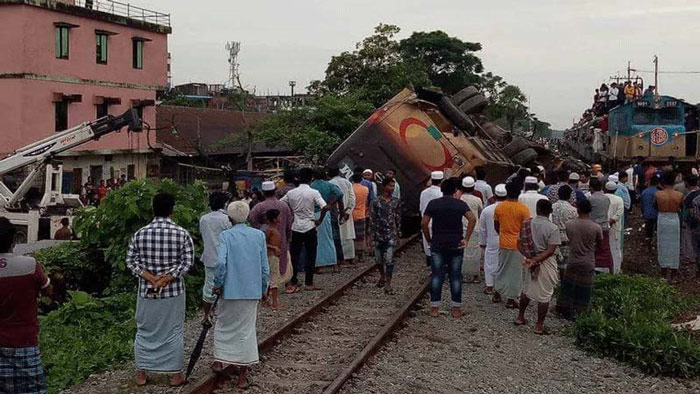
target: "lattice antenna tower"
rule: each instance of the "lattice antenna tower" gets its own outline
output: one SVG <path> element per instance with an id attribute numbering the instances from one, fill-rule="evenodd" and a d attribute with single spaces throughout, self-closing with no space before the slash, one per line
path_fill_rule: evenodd
<path id="1" fill-rule="evenodd" d="M 229 67 L 229 73 L 227 82 L 227 86 L 232 89 L 236 88 L 239 76 L 239 71 L 238 54 L 240 50 L 240 42 L 231 41 L 226 43 L 226 49 L 229 53 L 229 59 L 228 57 Z"/>

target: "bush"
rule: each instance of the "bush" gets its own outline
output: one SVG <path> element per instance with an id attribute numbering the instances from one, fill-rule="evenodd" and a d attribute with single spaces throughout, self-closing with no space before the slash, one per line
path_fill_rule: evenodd
<path id="1" fill-rule="evenodd" d="M 70 301 L 51 313 L 40 318 L 41 329 L 40 336 L 40 345 L 49 391 L 55 393 L 77 383 L 91 374 L 111 367 L 130 359 L 133 354 L 133 341 L 135 334 L 135 324 L 134 319 L 136 294 L 124 294 L 98 299 L 92 297 L 86 293 L 70 291 Z"/>
<path id="2" fill-rule="evenodd" d="M 134 289 L 136 281 L 126 267 L 126 254 L 130 240 L 134 233 L 152 220 L 152 198 L 159 192 L 168 192 L 175 196 L 176 202 L 173 218 L 174 222 L 189 231 L 193 238 L 197 251 L 197 255 L 201 255 L 201 239 L 198 226 L 199 217 L 208 210 L 208 201 L 206 187 L 199 181 L 183 186 L 177 184 L 171 180 L 165 179 L 160 181 L 142 180 L 129 182 L 123 187 L 108 194 L 97 208 L 89 207 L 78 211 L 74 223 L 76 231 L 81 236 L 81 244 L 86 247 L 98 247 L 104 249 L 105 259 L 112 267 L 112 277 L 110 281 L 110 291 L 115 292 Z"/>
<path id="3" fill-rule="evenodd" d="M 109 284 L 111 273 L 111 266 L 105 263 L 103 254 L 96 248 L 90 248 L 78 242 L 62 243 L 57 246 L 42 249 L 34 253 L 34 257 L 43 265 L 45 271 L 51 278 L 55 291 L 59 287 L 69 290 L 79 290 L 94 294 L 101 294 Z M 65 291 L 60 294 L 53 294 L 62 299 Z"/>
<path id="4" fill-rule="evenodd" d="M 573 328 L 577 344 L 586 350 L 604 356 L 608 356 L 637 367 L 646 373 L 687 378 L 700 376 L 700 346 L 691 338 L 689 333 L 675 329 L 671 325 L 672 319 L 692 306 L 690 301 L 679 294 L 672 286 L 660 280 L 639 276 L 617 275 L 600 275 L 595 278 L 593 297 L 593 307 L 590 313 L 579 316 Z"/>

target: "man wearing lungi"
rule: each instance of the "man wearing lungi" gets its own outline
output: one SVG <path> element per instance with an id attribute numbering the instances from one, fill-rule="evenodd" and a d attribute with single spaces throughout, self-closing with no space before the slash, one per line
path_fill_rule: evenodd
<path id="1" fill-rule="evenodd" d="M 340 254 L 344 260 L 352 262 L 355 258 L 355 249 L 354 245 L 355 233 L 355 228 L 352 214 L 356 204 L 356 197 L 354 191 L 353 185 L 349 180 L 342 176 L 338 168 L 334 167 L 329 169 L 330 182 L 339 188 L 343 196 L 343 200 L 344 212 L 338 212 L 338 221 L 341 251 Z"/>
<path id="2" fill-rule="evenodd" d="M 499 236 L 499 260 L 495 283 L 495 291 L 492 302 L 501 302 L 504 297 L 507 301 L 506 308 L 517 308 L 516 300 L 521 293 L 523 280 L 522 269 L 523 256 L 518 249 L 518 239 L 523 221 L 530 218 L 530 212 L 528 207 L 518 201 L 521 185 L 517 182 L 511 182 L 506 185 L 507 195 L 507 200 L 497 206 L 494 213 L 494 227 Z"/>
<path id="3" fill-rule="evenodd" d="M 243 202 L 237 201 L 229 204 L 228 213 L 234 223 L 232 228 L 222 233 L 220 237 L 219 257 L 215 277 L 215 291 L 220 297 L 218 312 L 214 335 L 214 357 L 216 361 L 212 367 L 217 372 L 223 370 L 225 364 L 237 367 L 239 371 L 237 387 L 243 389 L 250 385 L 247 376 L 248 367 L 259 362 L 256 327 L 257 308 L 260 300 L 266 292 L 270 277 L 270 271 L 265 234 L 259 230 L 246 226 L 245 222 L 249 214 L 249 206 Z"/>
<path id="4" fill-rule="evenodd" d="M 662 271 L 662 275 L 668 280 L 672 279 L 673 273 L 677 271 L 679 267 L 680 253 L 680 225 L 679 214 L 683 200 L 683 194 L 672 189 L 675 183 L 674 174 L 669 171 L 662 174 L 662 183 L 663 189 L 655 193 L 654 200 L 654 205 L 658 208 L 657 235 L 658 261 Z"/>
<path id="5" fill-rule="evenodd" d="M 139 387 L 147 383 L 147 372 L 172 373 L 170 386 L 179 386 L 185 383 L 180 371 L 182 370 L 184 346 L 185 292 L 184 276 L 192 266 L 194 259 L 194 248 L 192 239 L 187 231 L 174 223 L 171 219 L 175 202 L 174 197 L 167 193 L 159 193 L 153 199 L 153 221 L 136 232 L 132 238 L 127 252 L 126 265 L 139 280 L 139 289 L 135 316 L 137 331 L 134 343 L 134 349 L 137 372 L 136 382 Z"/>
<path id="6" fill-rule="evenodd" d="M 603 243 L 600 247 L 596 249 L 596 263 L 595 265 L 596 271 L 607 271 L 613 274 L 614 270 L 612 255 L 610 248 L 610 238 L 609 209 L 610 201 L 602 191 L 603 185 L 601 181 L 596 178 L 592 178 L 590 182 L 591 195 L 588 199 L 591 204 L 591 208 L 590 219 L 599 224 L 603 232 Z"/>
<path id="7" fill-rule="evenodd" d="M 12 254 L 16 230 L 15 226 L 5 217 L 0 217 L 0 393 L 46 393 L 46 387 L 39 347 L 39 322 L 37 316 L 37 302 L 40 292 L 46 295 L 50 295 L 50 281 L 34 258 Z"/>
<path id="8" fill-rule="evenodd" d="M 537 216 L 530 221 L 530 235 L 535 255 L 524 260 L 523 264 L 526 270 L 526 281 L 524 290 L 520 298 L 519 313 L 515 321 L 515 325 L 526 325 L 525 312 L 531 299 L 537 302 L 537 320 L 534 330 L 535 334 L 541 335 L 545 333 L 544 322 L 554 290 L 559 281 L 558 270 L 555 253 L 561 242 L 558 227 L 550 221 L 549 217 L 552 213 L 552 204 L 549 199 L 537 201 Z"/>
<path id="9" fill-rule="evenodd" d="M 480 245 L 483 251 L 484 257 L 484 269 L 485 283 L 484 294 L 491 295 L 493 291 L 496 274 L 498 268 L 499 244 L 499 236 L 494 227 L 494 213 L 497 206 L 506 199 L 506 191 L 505 184 L 498 184 L 495 189 L 495 202 L 489 205 L 483 210 L 479 223 L 479 237 Z"/>

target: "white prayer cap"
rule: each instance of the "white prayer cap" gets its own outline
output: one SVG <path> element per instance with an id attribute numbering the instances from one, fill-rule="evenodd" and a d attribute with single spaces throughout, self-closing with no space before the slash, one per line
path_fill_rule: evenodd
<path id="1" fill-rule="evenodd" d="M 612 181 L 608 181 L 605 186 L 607 190 L 612 191 L 616 190 L 617 189 L 617 185 L 616 183 Z"/>
<path id="2" fill-rule="evenodd" d="M 440 180 L 444 179 L 444 175 L 443 171 L 433 171 L 431 174 L 431 179 L 436 180 Z"/>
<path id="3" fill-rule="evenodd" d="M 243 223 L 247 220 L 249 213 L 250 209 L 248 204 L 242 201 L 234 201 L 227 207 L 227 212 L 230 218 L 236 223 Z"/>
<path id="4" fill-rule="evenodd" d="M 579 173 L 573 172 L 569 175 L 569 177 L 568 179 L 572 181 L 579 181 L 580 179 Z"/>
<path id="5" fill-rule="evenodd" d="M 365 169 L 363 172 L 363 174 L 373 174 L 373 171 L 370 169 Z"/>
<path id="6" fill-rule="evenodd" d="M 501 197 L 505 197 L 507 194 L 506 185 L 504 184 L 498 184 L 495 188 L 495 195 Z"/>
<path id="7" fill-rule="evenodd" d="M 609 175 L 608 177 L 608 181 L 610 181 L 616 183 L 619 181 L 618 176 L 613 174 L 614 175 Z"/>
<path id="8" fill-rule="evenodd" d="M 262 183 L 262 191 L 274 191 L 276 188 L 275 183 L 271 181 L 266 181 Z"/>
<path id="9" fill-rule="evenodd" d="M 543 166 L 539 165 L 536 167 L 538 168 L 540 172 L 544 172 L 545 170 L 545 168 Z"/>
<path id="10" fill-rule="evenodd" d="M 468 177 L 463 178 L 462 182 L 462 186 L 466 188 L 470 188 L 475 186 L 475 179 L 470 176 L 466 176 Z"/>
<path id="11" fill-rule="evenodd" d="M 531 176 L 527 176 L 525 179 L 525 183 L 528 184 L 536 184 L 538 183 L 538 179 L 535 177 Z"/>

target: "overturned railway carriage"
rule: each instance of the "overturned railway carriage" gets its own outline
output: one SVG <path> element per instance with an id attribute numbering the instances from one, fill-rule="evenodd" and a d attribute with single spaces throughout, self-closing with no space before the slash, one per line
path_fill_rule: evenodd
<path id="1" fill-rule="evenodd" d="M 488 175 L 487 181 L 494 183 L 501 181 L 511 174 L 514 166 L 532 164 L 540 156 L 525 139 L 512 139 L 509 133 L 494 124 L 479 124 L 472 115 L 485 109 L 487 101 L 474 87 L 468 87 L 451 97 L 429 91 L 415 92 L 406 88 L 376 111 L 346 140 L 336 150 L 329 159 L 329 165 L 338 165 L 347 176 L 358 166 L 382 172 L 392 168 L 397 170 L 397 179 L 401 186 L 403 203 L 409 212 L 417 212 L 420 192 L 425 188 L 429 180 L 431 171 L 444 170 L 448 177 L 471 173 L 477 165 L 486 167 Z"/>
<path id="2" fill-rule="evenodd" d="M 669 96 L 648 96 L 616 107 L 610 110 L 607 118 L 608 126 L 608 133 L 601 131 L 601 125 L 606 119 L 599 117 L 566 131 L 565 138 L 566 145 L 584 160 L 609 164 L 614 161 L 628 162 L 639 156 L 643 157 L 648 161 L 667 161 L 670 156 L 680 161 L 695 161 L 698 156 L 698 108 L 679 99 Z"/>

